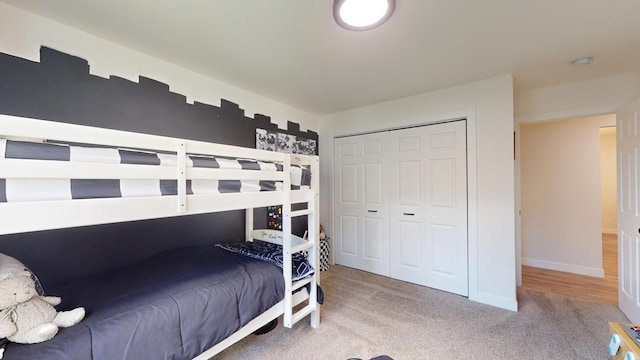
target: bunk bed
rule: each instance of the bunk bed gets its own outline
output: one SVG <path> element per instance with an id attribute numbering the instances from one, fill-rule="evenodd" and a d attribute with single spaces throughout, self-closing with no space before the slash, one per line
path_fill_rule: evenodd
<path id="1" fill-rule="evenodd" d="M 317 156 L 286 154 L 218 144 L 17 117 L 0 114 L 0 220 L 0 235 L 244 209 L 246 213 L 245 234 L 239 234 L 248 244 L 258 240 L 281 248 L 281 269 L 272 264 L 224 250 L 214 245 L 180 248 L 163 253 L 118 271 L 67 284 L 58 290 L 69 307 L 86 306 L 88 315 L 81 324 L 64 330 L 50 341 L 41 344 L 8 346 L 5 355 L 18 354 L 55 359 L 90 358 L 182 358 L 207 359 L 281 316 L 287 328 L 309 315 L 312 328 L 319 326 L 318 284 L 319 242 L 319 168 Z M 282 204 L 283 231 L 254 229 L 253 208 Z M 305 214 L 307 218 L 308 236 L 302 238 L 291 234 L 291 219 Z M 312 271 L 295 278 L 293 259 L 304 253 Z M 231 293 L 232 304 L 215 294 Z M 231 322 L 230 327 L 216 333 L 222 322 Z M 244 310 L 245 303 L 254 301 L 259 305 Z M 299 210 L 292 210 L 292 204 L 307 204 Z M 221 317 L 212 313 L 215 308 L 223 309 Z M 228 318 L 232 312 L 238 312 L 238 318 Z M 118 282 L 124 278 L 128 279 L 125 286 Z M 231 284 L 238 276 L 246 276 Z"/>

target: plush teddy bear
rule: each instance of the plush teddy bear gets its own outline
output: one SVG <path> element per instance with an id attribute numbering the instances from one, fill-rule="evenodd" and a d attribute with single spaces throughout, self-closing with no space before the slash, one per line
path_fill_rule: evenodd
<path id="1" fill-rule="evenodd" d="M 76 324 L 84 318 L 85 312 L 84 308 L 80 307 L 70 311 L 57 312 L 53 306 L 59 304 L 61 300 L 59 297 L 45 296 L 38 295 L 35 288 L 35 282 L 29 272 L 22 272 L 14 276 L 9 277 L 0 281 L 0 329 L 0 338 L 6 338 L 12 342 L 29 344 L 42 342 L 51 339 L 57 334 L 59 327 L 68 327 Z"/>

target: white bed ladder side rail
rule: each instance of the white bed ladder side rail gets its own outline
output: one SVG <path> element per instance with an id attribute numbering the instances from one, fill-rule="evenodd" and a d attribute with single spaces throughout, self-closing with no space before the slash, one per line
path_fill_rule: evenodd
<path id="1" fill-rule="evenodd" d="M 283 275 L 285 284 L 284 305 L 284 326 L 290 329 L 293 325 L 292 318 L 293 306 L 292 259 L 292 255 L 291 251 L 292 245 L 292 238 L 291 234 L 292 230 L 291 205 L 291 180 L 289 176 L 286 176 L 283 182 L 283 191 L 284 201 L 282 207 L 282 233 L 283 237 L 282 241 L 283 259 Z M 291 162 L 291 158 L 286 156 L 283 165 L 283 171 L 290 174 Z"/>
<path id="2" fill-rule="evenodd" d="M 177 193 L 178 207 L 177 212 L 184 215 L 187 211 L 186 194 L 187 196 L 187 182 L 186 173 L 187 169 L 186 162 L 187 156 L 186 147 L 186 143 L 183 141 L 179 141 L 177 149 Z"/>
<path id="3" fill-rule="evenodd" d="M 308 208 L 314 211 L 308 215 L 308 225 L 309 241 L 314 245 L 309 252 L 308 258 L 314 270 L 313 279 L 310 285 L 311 288 L 309 301 L 313 306 L 310 323 L 312 328 L 317 328 L 320 323 L 320 307 L 317 301 L 317 290 L 320 283 L 319 250 L 319 218 L 320 214 L 319 209 L 319 161 L 319 157 L 314 157 L 311 162 L 311 188 L 313 192 L 313 196 L 312 201 L 308 203 Z"/>
<path id="4" fill-rule="evenodd" d="M 293 247 L 291 252 L 308 251 L 308 261 L 314 269 L 314 273 L 309 277 L 295 282 L 292 287 L 292 292 L 306 285 L 309 285 L 309 295 L 307 305 L 292 314 L 291 321 L 291 326 L 301 320 L 311 313 L 311 326 L 316 329 L 319 324 L 319 307 L 317 301 L 317 288 L 319 275 L 318 272 L 317 256 L 318 252 L 318 235 L 314 229 L 314 225 L 317 221 L 317 211 L 313 211 L 317 203 L 314 198 L 308 202 L 309 212 L 304 214 L 308 214 L 308 228 L 312 230 L 308 234 L 308 239 L 302 244 L 296 247 Z M 285 307 L 285 312 L 289 309 Z M 289 327 L 285 321 L 285 326 Z"/>
<path id="5" fill-rule="evenodd" d="M 254 209 L 252 208 L 248 208 L 244 211 L 246 212 L 245 229 L 245 242 L 253 242 L 254 238 L 253 234 L 254 232 L 253 228 L 254 222 Z"/>
<path id="6" fill-rule="evenodd" d="M 283 205 L 283 250 L 285 267 L 287 267 L 285 278 L 286 284 L 284 318 L 284 325 L 289 328 L 311 313 L 311 325 L 314 329 L 319 326 L 320 317 L 317 299 L 317 287 L 319 283 L 319 217 L 319 201 L 318 197 L 319 179 L 319 166 L 318 159 L 314 158 L 311 162 L 312 183 L 311 188 L 314 194 L 307 202 L 307 209 L 295 211 L 291 211 L 291 207 L 290 203 Z M 302 251 L 308 251 L 308 259 L 314 271 L 311 277 L 300 280 L 293 283 L 290 276 L 286 276 L 291 272 L 291 258 L 292 254 Z M 289 307 L 289 303 L 286 297 L 293 297 L 293 292 L 306 285 L 309 285 L 309 291 L 308 304 L 294 313 L 293 307 Z M 308 239 L 305 240 L 291 234 L 291 221 L 292 217 L 301 216 L 307 215 Z M 297 245 L 293 246 L 293 239 Z"/>
<path id="7" fill-rule="evenodd" d="M 320 306 L 318 303 L 318 287 L 320 284 L 320 160 L 316 155 L 311 161 L 311 188 L 313 192 L 313 199 L 308 208 L 313 208 L 313 214 L 307 217 L 307 227 L 314 230 L 309 230 L 309 238 L 313 243 L 313 252 L 310 253 L 309 260 L 315 271 L 313 273 L 313 281 L 311 285 L 311 292 L 310 296 L 315 305 L 315 309 L 311 314 L 311 327 L 315 329 L 320 325 Z"/>

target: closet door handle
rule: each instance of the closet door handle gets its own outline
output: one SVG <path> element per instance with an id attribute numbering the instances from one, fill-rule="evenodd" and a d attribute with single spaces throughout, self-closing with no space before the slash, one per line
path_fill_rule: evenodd
<path id="1" fill-rule="evenodd" d="M 376 213 L 379 211 L 375 210 L 368 210 L 369 213 Z"/>
<path id="2" fill-rule="evenodd" d="M 403 215 L 412 216 L 416 215 L 414 214 L 416 213 L 405 213 L 407 212 L 403 213 Z"/>

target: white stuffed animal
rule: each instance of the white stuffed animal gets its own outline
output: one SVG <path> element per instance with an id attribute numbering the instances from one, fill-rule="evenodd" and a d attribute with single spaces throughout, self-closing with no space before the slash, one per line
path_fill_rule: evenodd
<path id="1" fill-rule="evenodd" d="M 0 280 L 0 338 L 6 338 L 12 342 L 29 344 L 42 342 L 51 339 L 57 334 L 59 327 L 68 327 L 76 324 L 84 318 L 85 312 L 84 308 L 80 307 L 70 311 L 57 312 L 53 306 L 59 304 L 61 300 L 59 297 L 45 296 L 38 295 L 35 288 L 35 283 L 29 272 L 22 272 L 16 275 Z"/>

